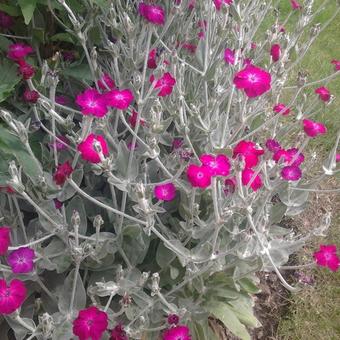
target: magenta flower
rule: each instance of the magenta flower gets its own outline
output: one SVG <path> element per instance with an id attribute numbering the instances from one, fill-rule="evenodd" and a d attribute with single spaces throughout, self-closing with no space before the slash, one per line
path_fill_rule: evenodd
<path id="1" fill-rule="evenodd" d="M 10 228 L 7 226 L 1 226 L 0 229 L 0 255 L 4 255 L 7 253 L 10 242 Z"/>
<path id="2" fill-rule="evenodd" d="M 64 185 L 65 181 L 67 180 L 74 170 L 68 160 L 65 163 L 61 164 L 58 165 L 53 177 L 54 180 L 57 185 Z"/>
<path id="3" fill-rule="evenodd" d="M 35 257 L 35 253 L 34 250 L 28 247 L 22 247 L 18 249 L 11 252 L 8 256 L 7 261 L 11 268 L 13 273 L 31 273 L 34 267 L 34 263 L 33 261 Z"/>
<path id="4" fill-rule="evenodd" d="M 100 94 L 97 90 L 90 88 L 91 89 L 87 89 L 83 92 L 77 95 L 76 99 L 76 103 L 81 107 L 81 112 L 85 115 L 91 115 L 100 118 L 106 115 L 107 111 L 108 112 L 106 100 L 104 96 L 105 95 Z"/>
<path id="5" fill-rule="evenodd" d="M 305 133 L 310 137 L 313 138 L 319 135 L 322 135 L 327 133 L 327 129 L 324 124 L 307 119 L 304 119 L 303 121 L 303 125 Z"/>
<path id="6" fill-rule="evenodd" d="M 38 92 L 34 90 L 30 90 L 29 88 L 26 88 L 23 94 L 23 98 L 25 102 L 32 103 L 34 103 L 33 104 L 37 102 L 39 98 L 39 94 Z"/>
<path id="7" fill-rule="evenodd" d="M 247 65 L 244 69 L 235 74 L 233 82 L 235 86 L 239 89 L 243 89 L 248 97 L 253 98 L 259 96 L 263 94 L 271 89 L 271 75 L 266 71 L 258 67 L 251 65 Z"/>
<path id="8" fill-rule="evenodd" d="M 217 155 L 217 156 L 209 154 L 203 154 L 199 158 L 202 164 L 210 170 L 211 176 L 228 176 L 230 172 L 231 165 L 230 164 L 229 158 L 225 155 L 221 154 Z"/>
<path id="9" fill-rule="evenodd" d="M 255 143 L 251 141 L 245 141 L 245 140 L 240 142 L 234 147 L 233 154 L 233 158 L 237 158 L 239 154 L 244 160 L 245 162 L 245 167 L 249 168 L 253 167 L 257 165 L 259 160 L 259 156 L 263 155 L 264 154 L 264 150 L 257 147 Z"/>
<path id="10" fill-rule="evenodd" d="M 340 154 L 336 154 L 336 163 L 340 162 Z"/>
<path id="11" fill-rule="evenodd" d="M 58 200 L 59 199 L 54 199 L 54 204 L 56 209 L 60 210 L 62 208 L 63 204 L 64 203 Z"/>
<path id="12" fill-rule="evenodd" d="M 172 93 L 174 85 L 176 84 L 176 81 L 169 72 L 166 72 L 162 77 L 157 80 L 154 86 L 154 88 L 159 89 L 158 96 L 162 97 L 170 95 Z M 153 75 L 150 79 L 152 82 L 153 84 L 155 81 Z"/>
<path id="13" fill-rule="evenodd" d="M 205 188 L 211 185 L 211 173 L 210 169 L 204 166 L 200 166 L 192 164 L 188 166 L 187 171 L 187 177 L 189 181 L 193 187 Z"/>
<path id="14" fill-rule="evenodd" d="M 254 180 L 253 178 L 255 174 L 255 171 L 249 168 L 247 168 L 242 171 L 241 181 L 242 180 L 242 185 L 247 186 L 251 181 L 250 187 L 255 191 L 256 191 L 262 187 L 263 183 L 261 178 L 259 174 L 255 176 Z"/>
<path id="15" fill-rule="evenodd" d="M 76 56 L 75 52 L 71 50 L 72 51 L 63 50 L 65 51 L 62 51 L 63 60 L 66 62 L 70 62 L 71 63 L 75 61 L 76 60 Z"/>
<path id="16" fill-rule="evenodd" d="M 184 143 L 184 140 L 181 138 L 174 138 L 172 142 L 172 151 L 173 151 L 182 147 Z"/>
<path id="17" fill-rule="evenodd" d="M 128 340 L 128 337 L 126 333 L 122 324 L 117 324 L 114 328 L 111 333 L 111 337 L 110 340 Z"/>
<path id="18" fill-rule="evenodd" d="M 99 163 L 101 160 L 99 154 L 95 148 L 94 143 L 97 142 L 100 144 L 103 155 L 106 156 L 110 153 L 109 152 L 107 144 L 103 136 L 99 135 L 91 134 L 77 146 L 77 150 L 80 152 L 82 159 L 83 159 L 91 163 Z"/>
<path id="19" fill-rule="evenodd" d="M 213 0 L 215 6 L 218 11 L 220 11 L 222 7 L 223 4 L 229 5 L 233 3 L 233 0 Z"/>
<path id="20" fill-rule="evenodd" d="M 97 84 L 100 89 L 104 91 L 105 91 L 116 88 L 115 87 L 115 83 L 113 79 L 111 78 L 109 74 L 105 73 L 98 81 Z"/>
<path id="21" fill-rule="evenodd" d="M 8 50 L 7 57 L 15 61 L 17 61 L 24 58 L 28 55 L 32 53 L 33 53 L 33 48 L 29 45 L 27 45 L 23 43 L 15 43 L 10 45 Z"/>
<path id="22" fill-rule="evenodd" d="M 22 59 L 17 61 L 19 67 L 18 68 L 19 73 L 23 78 L 25 80 L 31 79 L 35 74 L 35 69 L 32 65 L 28 64 L 25 60 Z"/>
<path id="23" fill-rule="evenodd" d="M 290 165 L 282 168 L 281 172 L 281 176 L 284 180 L 291 181 L 298 181 L 302 176 L 302 172 L 300 168 L 298 166 L 294 165 Z"/>
<path id="24" fill-rule="evenodd" d="M 70 103 L 70 99 L 67 97 L 63 95 L 59 95 L 55 97 L 55 102 L 59 104 L 64 106 L 69 104 Z"/>
<path id="25" fill-rule="evenodd" d="M 59 151 L 67 149 L 67 144 L 68 146 L 70 142 L 69 140 L 66 136 L 60 135 L 59 135 L 55 137 L 59 138 L 57 139 L 55 143 L 57 151 Z M 48 143 L 49 147 L 52 149 L 54 148 L 54 144 L 52 143 Z M 65 143 L 62 143 L 63 142 Z"/>
<path id="26" fill-rule="evenodd" d="M 148 68 L 152 69 L 156 69 L 157 67 L 157 49 L 152 49 L 149 53 L 147 64 Z"/>
<path id="27" fill-rule="evenodd" d="M 327 267 L 332 271 L 337 271 L 340 265 L 340 260 L 336 253 L 337 251 L 336 245 L 320 245 L 320 247 L 319 251 L 315 252 L 314 252 L 313 256 L 317 264 L 321 266 Z"/>
<path id="28" fill-rule="evenodd" d="M 26 297 L 27 291 L 25 286 L 23 282 L 14 278 L 8 285 L 4 279 L 0 279 L 0 313 L 5 314 L 10 314 L 17 310 L 23 303 Z"/>
<path id="29" fill-rule="evenodd" d="M 302 7 L 297 0 L 290 0 L 291 6 L 293 10 L 301 9 Z"/>
<path id="30" fill-rule="evenodd" d="M 279 113 L 283 115 L 287 115 L 291 112 L 290 108 L 288 108 L 285 104 L 281 103 L 277 103 L 273 108 L 273 111 L 277 113 Z"/>
<path id="31" fill-rule="evenodd" d="M 179 316 L 176 314 L 169 314 L 167 318 L 167 322 L 171 325 L 177 325 L 179 322 Z"/>
<path id="32" fill-rule="evenodd" d="M 315 93 L 319 95 L 319 97 L 321 100 L 326 102 L 330 100 L 331 95 L 329 90 L 325 87 L 320 87 L 316 89 L 315 88 Z"/>
<path id="33" fill-rule="evenodd" d="M 191 340 L 190 331 L 188 327 L 184 325 L 178 325 L 178 326 L 171 328 L 163 332 L 162 336 L 162 340 Z"/>
<path id="34" fill-rule="evenodd" d="M 176 194 L 176 188 L 174 184 L 172 183 L 166 183 L 168 184 L 156 185 L 154 189 L 154 194 L 157 199 L 165 201 L 171 201 L 175 198 Z"/>
<path id="35" fill-rule="evenodd" d="M 234 65 L 236 60 L 235 59 L 235 51 L 230 49 L 231 48 L 226 48 L 224 52 L 224 59 L 227 64 L 230 64 Z"/>
<path id="36" fill-rule="evenodd" d="M 195 53 L 197 49 L 197 45 L 196 44 L 188 43 L 183 43 L 181 46 L 190 53 L 192 54 L 196 54 Z"/>
<path id="37" fill-rule="evenodd" d="M 268 139 L 265 144 L 266 148 L 271 152 L 276 152 L 280 150 L 281 149 L 281 145 L 280 144 L 277 140 L 273 139 Z"/>
<path id="38" fill-rule="evenodd" d="M 79 311 L 78 317 L 74 320 L 73 325 L 73 334 L 79 337 L 79 340 L 87 340 L 89 339 L 94 340 L 98 340 L 102 339 L 102 335 L 106 330 L 108 326 L 108 317 L 106 313 L 100 310 L 97 307 L 93 306 L 86 309 Z"/>
<path id="39" fill-rule="evenodd" d="M 139 14 L 143 17 L 149 22 L 156 25 L 164 25 L 165 21 L 165 13 L 164 9 L 160 6 L 154 5 L 150 5 L 143 2 L 141 2 L 138 7 Z"/>
<path id="40" fill-rule="evenodd" d="M 137 123 L 137 119 L 138 115 L 139 115 L 137 111 L 133 110 L 132 113 L 133 114 L 129 116 L 128 121 L 131 127 L 134 128 L 135 128 L 135 127 Z M 140 118 L 140 124 L 141 126 L 145 126 L 145 122 L 146 123 L 144 119 Z"/>
<path id="41" fill-rule="evenodd" d="M 7 29 L 8 29 L 13 26 L 14 22 L 14 19 L 6 13 L 2 11 L 0 11 L 0 28 Z"/>
<path id="42" fill-rule="evenodd" d="M 335 65 L 334 68 L 335 66 L 335 71 L 339 71 L 340 69 L 340 60 L 335 60 L 335 59 L 330 62 Z"/>
<path id="43" fill-rule="evenodd" d="M 296 148 L 292 148 L 287 150 L 283 149 L 280 149 L 274 153 L 273 158 L 273 160 L 277 163 L 281 160 L 284 164 L 289 165 L 299 166 L 303 163 L 305 158 L 303 154 Z M 294 160 L 293 164 L 290 163 Z"/>
<path id="44" fill-rule="evenodd" d="M 273 44 L 271 47 L 270 53 L 272 58 L 273 62 L 277 62 L 280 58 L 281 54 L 281 48 L 279 44 Z"/>
<path id="45" fill-rule="evenodd" d="M 231 177 L 233 178 L 229 178 L 224 181 L 224 185 L 223 190 L 226 196 L 230 195 L 234 193 L 236 188 L 237 182 L 235 177 Z"/>
<path id="46" fill-rule="evenodd" d="M 134 96 L 131 90 L 127 89 L 123 90 L 115 90 L 115 89 L 110 91 L 105 94 L 105 98 L 108 106 L 115 108 L 119 110 L 126 110 L 134 100 Z"/>

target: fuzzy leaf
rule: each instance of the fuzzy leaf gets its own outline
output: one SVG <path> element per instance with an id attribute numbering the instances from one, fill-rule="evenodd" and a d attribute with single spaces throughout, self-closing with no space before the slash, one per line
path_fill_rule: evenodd
<path id="1" fill-rule="evenodd" d="M 3 59 L 0 63 L 0 102 L 4 101 L 11 93 L 19 82 L 20 78 L 17 73 L 17 67 L 16 65 L 5 58 L 3 58 Z"/>
<path id="2" fill-rule="evenodd" d="M 37 0 L 18 0 L 18 3 L 21 9 L 22 13 L 24 17 L 25 24 L 28 25 L 30 22 L 32 18 L 37 5 Z"/>

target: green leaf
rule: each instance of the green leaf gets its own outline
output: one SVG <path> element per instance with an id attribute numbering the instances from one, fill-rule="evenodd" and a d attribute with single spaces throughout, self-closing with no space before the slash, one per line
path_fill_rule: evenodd
<path id="1" fill-rule="evenodd" d="M 20 11 L 17 7 L 10 5 L 4 4 L 0 4 L 0 10 L 5 12 L 6 13 L 11 16 L 18 16 L 20 15 Z"/>
<path id="2" fill-rule="evenodd" d="M 0 36 L 0 50 L 2 51 L 6 51 L 7 53 L 8 47 L 12 42 L 8 39 L 6 37 Z"/>
<path id="3" fill-rule="evenodd" d="M 55 41 L 68 42 L 74 44 L 72 43 L 76 43 L 75 42 L 72 35 L 68 33 L 58 33 L 54 35 L 50 38 L 51 41 Z"/>
<path id="4" fill-rule="evenodd" d="M 27 151 L 24 146 L 19 139 L 19 138 L 12 134 L 8 129 L 1 125 L 0 126 L 0 149 L 3 153 L 13 156 L 8 158 L 13 160 L 14 156 L 23 168 L 26 175 L 30 177 L 33 182 L 36 182 L 40 173 L 40 170 L 37 165 L 35 160 L 32 157 Z"/>
<path id="5" fill-rule="evenodd" d="M 83 81 L 93 81 L 90 69 L 88 65 L 89 64 L 82 64 L 78 65 L 66 68 L 63 73 L 65 76 L 69 76 L 77 79 Z"/>
<path id="6" fill-rule="evenodd" d="M 97 5 L 103 9 L 108 9 L 110 6 L 110 1 L 104 0 L 93 0 L 93 3 Z"/>
<path id="7" fill-rule="evenodd" d="M 9 97 L 11 93 L 19 82 L 20 78 L 17 73 L 17 67 L 16 65 L 5 58 L 3 58 L 3 59 L 0 63 L 0 102 L 4 101 L 7 97 Z"/>
<path id="8" fill-rule="evenodd" d="M 261 290 L 257 287 L 251 279 L 247 278 L 242 278 L 237 282 L 242 288 L 244 290 L 248 293 L 251 294 L 255 294 L 260 293 Z"/>
<path id="9" fill-rule="evenodd" d="M 32 18 L 37 5 L 37 0 L 18 0 L 18 3 L 21 9 L 22 13 L 24 17 L 25 24 L 28 25 L 30 22 Z"/>
<path id="10" fill-rule="evenodd" d="M 211 314 L 222 322 L 228 330 L 230 330 L 234 335 L 239 337 L 243 340 L 252 340 L 246 328 L 240 321 L 228 304 L 222 303 L 217 301 L 212 304 L 207 306 L 207 309 Z"/>

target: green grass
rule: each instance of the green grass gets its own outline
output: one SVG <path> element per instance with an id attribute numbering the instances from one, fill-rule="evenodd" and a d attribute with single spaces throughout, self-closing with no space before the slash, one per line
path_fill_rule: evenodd
<path id="1" fill-rule="evenodd" d="M 340 339 L 340 272 L 333 273 L 326 269 L 317 268 L 309 272 L 315 277 L 315 285 L 291 297 L 291 304 L 288 312 L 283 317 L 279 325 L 277 337 L 281 339 L 298 340 L 317 340 L 321 339 L 330 340 Z M 307 72 L 309 76 L 308 81 L 312 81 L 325 77 L 333 71 L 333 65 L 329 64 L 332 59 L 340 59 L 340 14 L 336 19 L 323 31 L 295 71 L 302 70 Z M 332 104 L 324 108 L 314 119 L 324 122 L 329 130 L 327 136 L 315 140 L 309 147 L 325 155 L 333 147 L 336 134 L 340 129 L 339 99 L 336 99 Z M 315 247 L 320 243 L 335 243 L 340 249 L 340 214 L 339 205 L 333 208 L 335 216 L 327 238 L 316 240 L 306 252 L 310 255 Z M 330 0 L 322 13 L 316 18 L 315 22 L 325 23 L 332 15 L 336 8 L 336 0 Z M 340 97 L 340 76 L 326 85 L 336 97 Z M 288 0 L 282 0 L 280 5 L 282 17 L 289 13 L 290 7 Z M 315 0 L 314 8 L 320 6 L 325 0 Z M 308 258 L 302 258 L 306 255 L 301 255 L 301 262 L 309 262 Z M 335 203 L 339 196 L 330 201 Z M 333 185 L 340 187 L 339 181 Z M 288 31 L 291 24 L 288 22 Z M 314 90 L 313 86 L 310 91 Z"/>

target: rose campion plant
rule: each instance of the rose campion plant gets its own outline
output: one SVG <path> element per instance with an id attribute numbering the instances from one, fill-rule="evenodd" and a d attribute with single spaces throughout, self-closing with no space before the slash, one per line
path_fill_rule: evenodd
<path id="1" fill-rule="evenodd" d="M 321 166 L 315 162 L 309 143 L 328 138 L 327 125 L 317 113 L 334 101 L 328 82 L 339 74 L 339 55 L 334 55 L 328 64 L 328 76 L 318 80 L 312 73 L 307 77 L 300 62 L 323 28 L 315 23 L 315 14 L 324 11 L 311 0 L 297 1 L 284 0 L 290 9 L 289 24 L 274 1 L 249 0 L 83 1 L 78 7 L 74 1 L 58 0 L 46 7 L 42 1 L 33 1 L 29 14 L 24 1 L 7 2 L 13 13 L 23 13 L 23 18 L 0 12 L 3 45 L 0 69 L 6 75 L 0 89 L 1 108 L 0 141 L 0 252 L 1 256 L 0 312 L 17 339 L 127 339 L 170 340 L 213 339 L 217 336 L 209 325 L 209 316 L 219 319 L 237 338 L 250 339 L 248 330 L 260 325 L 253 314 L 254 294 L 259 292 L 256 272 L 275 271 L 286 290 L 300 290 L 298 282 L 287 282 L 281 273 L 290 257 L 316 235 L 324 235 L 330 223 L 330 214 L 325 214 L 321 220 L 313 219 L 313 227 L 304 236 L 280 223 L 285 216 L 295 216 L 303 212 L 312 191 L 328 194 L 319 188 L 319 181 L 340 171 L 339 137 Z M 310 257 L 310 263 L 330 272 L 339 270 L 339 253 L 335 244 L 321 245 Z M 311 170 L 312 166 L 320 169 L 314 179 Z M 40 29 L 46 33 L 40 39 Z"/>

